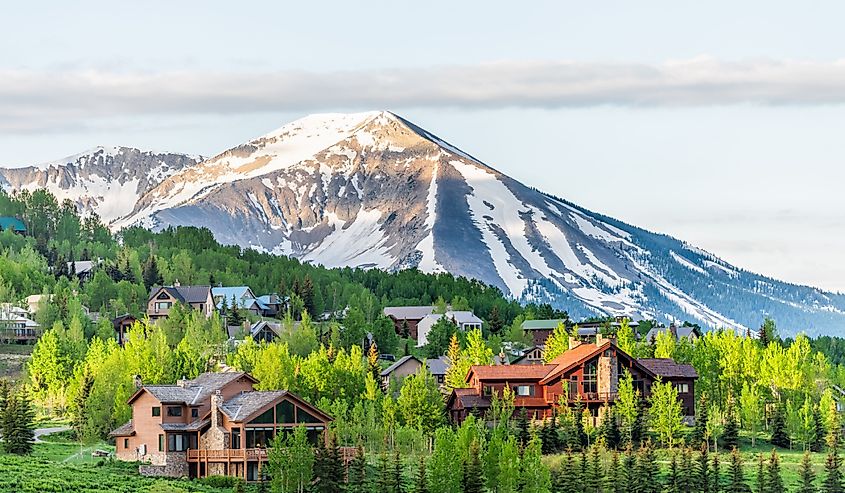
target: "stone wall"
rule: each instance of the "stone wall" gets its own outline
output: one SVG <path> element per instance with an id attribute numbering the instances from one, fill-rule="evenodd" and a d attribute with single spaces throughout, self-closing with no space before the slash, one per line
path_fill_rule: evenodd
<path id="1" fill-rule="evenodd" d="M 161 454 L 166 456 L 163 465 L 157 464 L 139 464 L 139 473 L 144 476 L 161 477 L 172 477 L 176 478 L 183 477 L 187 477 L 189 472 L 187 459 L 185 452 L 174 452 L 176 453 Z"/>

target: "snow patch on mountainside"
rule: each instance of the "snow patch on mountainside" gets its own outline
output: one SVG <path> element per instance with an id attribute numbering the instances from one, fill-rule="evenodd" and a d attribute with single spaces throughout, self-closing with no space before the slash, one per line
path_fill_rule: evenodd
<path id="1" fill-rule="evenodd" d="M 708 276 L 709 274 L 705 270 L 689 261 L 689 260 L 679 255 L 675 251 L 670 251 L 670 256 L 676 261 L 683 266 L 689 269 L 699 273 L 703 275 Z"/>

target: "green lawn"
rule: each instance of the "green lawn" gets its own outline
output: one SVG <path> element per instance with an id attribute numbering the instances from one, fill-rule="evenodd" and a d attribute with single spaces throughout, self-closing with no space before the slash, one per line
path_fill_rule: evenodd
<path id="1" fill-rule="evenodd" d="M 35 345 L 11 344 L 0 344 L 0 354 L 30 355 Z"/>

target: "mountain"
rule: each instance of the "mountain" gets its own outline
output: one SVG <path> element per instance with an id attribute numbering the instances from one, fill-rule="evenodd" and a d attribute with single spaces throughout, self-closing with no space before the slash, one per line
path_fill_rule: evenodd
<path id="1" fill-rule="evenodd" d="M 126 147 L 97 147 L 84 152 L 55 161 L 22 168 L 0 168 L 0 185 L 7 189 L 31 191 L 40 188 L 46 188 L 60 200 L 71 199 L 82 209 L 95 212 L 107 223 L 131 212 L 139 199 L 143 194 L 160 183 L 165 178 L 187 167 L 203 161 L 201 156 L 172 153 L 161 153 Z"/>
<path id="2" fill-rule="evenodd" d="M 787 283 L 742 270 L 677 239 L 647 231 L 601 215 L 519 183 L 401 117 L 388 112 L 312 115 L 169 176 L 139 199 L 133 211 L 112 224 L 116 228 L 138 223 L 155 229 L 175 225 L 207 226 L 221 242 L 283 254 L 331 267 L 346 266 L 393 270 L 414 267 L 429 272 L 446 272 L 479 279 L 523 300 L 548 302 L 568 310 L 575 318 L 607 313 L 649 318 L 692 320 L 709 327 L 731 327 L 741 330 L 759 325 L 765 315 L 774 317 L 787 333 L 802 330 L 812 333 L 838 331 L 845 323 L 845 296 Z"/>

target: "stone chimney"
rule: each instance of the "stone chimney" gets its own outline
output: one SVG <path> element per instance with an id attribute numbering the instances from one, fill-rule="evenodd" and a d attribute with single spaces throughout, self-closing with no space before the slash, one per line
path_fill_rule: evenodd
<path id="1" fill-rule="evenodd" d="M 596 335 L 596 346 L 600 346 L 606 342 L 609 341 L 614 344 L 616 344 L 616 334 L 603 334 L 599 331 Z"/>
<path id="2" fill-rule="evenodd" d="M 176 279 L 173 284 L 173 287 L 180 287 L 180 283 L 178 279 Z"/>
<path id="3" fill-rule="evenodd" d="M 185 379 L 184 375 L 182 378 L 182 379 L 177 380 L 176 385 L 179 387 L 183 388 L 187 388 L 189 385 L 189 380 Z"/>
<path id="4" fill-rule="evenodd" d="M 598 360 L 597 377 L 597 389 L 602 399 L 613 400 L 612 394 L 615 394 L 618 390 L 618 368 L 616 354 L 613 349 L 607 349 L 601 355 Z"/>
<path id="5" fill-rule="evenodd" d="M 583 343 L 575 337 L 571 336 L 569 336 L 569 349 L 573 349 L 581 345 Z"/>
<path id="6" fill-rule="evenodd" d="M 143 385 L 142 377 L 141 376 L 136 374 L 133 380 L 135 389 L 137 390 L 141 388 Z"/>
<path id="7" fill-rule="evenodd" d="M 216 427 L 217 426 L 222 426 L 220 407 L 222 407 L 223 403 L 223 397 L 220 390 L 216 390 L 211 397 L 211 424 Z"/>

